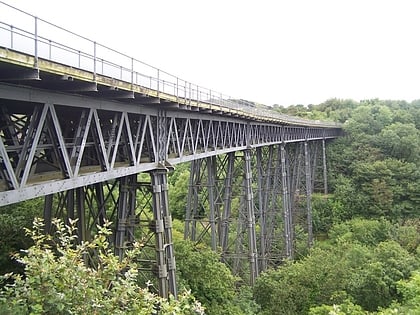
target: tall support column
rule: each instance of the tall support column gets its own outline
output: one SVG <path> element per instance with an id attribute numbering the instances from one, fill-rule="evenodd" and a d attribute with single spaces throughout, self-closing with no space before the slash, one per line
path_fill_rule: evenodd
<path id="1" fill-rule="evenodd" d="M 224 195 L 223 210 L 220 235 L 221 239 L 222 255 L 222 260 L 226 262 L 226 255 L 228 251 L 229 239 L 229 221 L 231 217 L 232 193 L 233 180 L 234 174 L 235 152 L 230 152 L 232 153 L 228 153 L 227 167 L 225 179 L 224 184 L 225 190 Z"/>
<path id="2" fill-rule="evenodd" d="M 191 240 L 195 239 L 195 228 L 193 225 L 195 224 L 193 220 L 194 216 L 194 212 L 196 201 L 197 195 L 194 190 L 196 189 L 194 184 L 195 180 L 195 176 L 197 165 L 199 160 L 193 160 L 191 163 L 189 180 L 188 193 L 187 198 L 186 211 L 184 225 L 184 239 L 191 239 Z"/>
<path id="3" fill-rule="evenodd" d="M 77 221 L 78 227 L 78 236 L 80 241 L 88 240 L 87 239 L 87 227 L 86 222 L 85 201 L 85 194 L 84 187 L 80 187 L 75 189 L 76 193 L 76 201 L 77 211 L 78 223 Z"/>
<path id="4" fill-rule="evenodd" d="M 286 150 L 285 145 L 283 142 L 280 146 L 281 165 L 282 175 L 282 191 L 283 213 L 284 227 L 285 249 L 285 254 L 286 258 L 291 259 L 293 258 L 293 245 L 292 216 L 291 212 L 290 189 L 290 182 L 288 174 L 290 170 L 288 170 L 288 166 L 286 163 Z"/>
<path id="5" fill-rule="evenodd" d="M 215 189 L 216 164 L 215 160 L 216 161 L 215 157 L 207 157 L 207 188 L 208 192 L 209 212 L 209 220 L 211 236 L 211 247 L 214 252 L 217 248 L 217 240 L 216 217 L 215 193 L 214 189 Z"/>
<path id="6" fill-rule="evenodd" d="M 175 270 L 176 272 L 175 258 L 172 237 L 172 219 L 169 211 L 168 198 L 168 193 L 167 168 L 159 168 L 151 172 L 151 176 L 153 195 L 153 212 L 155 224 L 155 237 L 158 280 L 159 292 L 160 296 L 168 298 L 170 293 L 176 298 L 177 296 L 176 279 Z"/>
<path id="7" fill-rule="evenodd" d="M 312 247 L 313 243 L 313 236 L 312 213 L 312 209 L 311 200 L 312 196 L 311 167 L 308 141 L 305 141 L 304 145 L 305 167 L 305 175 L 306 193 L 306 197 L 307 219 L 308 242 L 308 247 Z"/>
<path id="8" fill-rule="evenodd" d="M 137 175 L 131 175 L 120 178 L 119 193 L 117 215 L 115 238 L 115 254 L 122 258 L 124 254 L 124 250 L 127 248 L 127 244 L 134 241 L 134 226 L 136 202 L 136 187 Z M 100 207 L 98 210 L 101 211 Z"/>
<path id="9" fill-rule="evenodd" d="M 326 150 L 325 139 L 326 138 L 322 139 L 322 153 L 323 167 L 323 171 L 324 189 L 324 194 L 327 195 L 328 193 L 328 189 L 327 172 L 327 167 L 326 154 Z"/>
<path id="10" fill-rule="evenodd" d="M 46 234 L 50 232 L 52 221 L 52 214 L 53 200 L 53 196 L 52 194 L 50 195 L 46 195 L 44 199 L 44 225 L 45 223 L 44 231 Z"/>
<path id="11" fill-rule="evenodd" d="M 168 181 L 168 169 L 165 167 L 167 159 L 167 148 L 166 146 L 168 138 L 168 122 L 165 110 L 158 110 L 157 132 L 157 160 L 158 164 L 156 169 L 150 172 L 153 198 L 153 215 L 155 223 L 155 243 L 158 277 L 159 294 L 163 297 L 168 298 L 171 293 L 177 299 L 176 277 L 175 272 L 176 268 L 174 251 L 172 239 L 172 218 L 169 210 Z"/>
<path id="12" fill-rule="evenodd" d="M 245 172 L 244 176 L 245 200 L 245 204 L 247 212 L 248 243 L 249 249 L 250 279 L 250 285 L 254 285 L 256 277 L 258 276 L 258 262 L 257 247 L 255 225 L 254 202 L 253 198 L 252 185 L 252 181 L 251 150 L 247 148 L 244 152 Z"/>
<path id="13" fill-rule="evenodd" d="M 263 178 L 266 178 L 266 182 L 268 182 L 267 178 L 269 174 L 263 174 L 268 172 L 270 168 L 268 168 L 264 173 L 263 167 L 263 163 L 262 148 L 258 147 L 256 150 L 257 174 L 258 199 L 259 203 L 259 211 L 260 233 L 260 256 L 260 270 L 265 271 L 267 268 L 267 262 L 266 241 L 267 237 L 266 224 L 267 217 L 266 204 L 266 199 L 267 191 L 264 186 L 263 182 L 264 182 Z"/>

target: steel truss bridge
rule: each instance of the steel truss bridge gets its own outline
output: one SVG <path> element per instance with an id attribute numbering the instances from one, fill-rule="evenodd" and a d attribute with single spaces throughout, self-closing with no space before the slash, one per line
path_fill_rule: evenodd
<path id="1" fill-rule="evenodd" d="M 173 244 L 168 175 L 177 164 L 191 162 L 189 187 L 186 193 L 185 238 L 206 243 L 221 254 L 222 259 L 236 275 L 240 275 L 252 285 L 260 272 L 294 256 L 296 235 L 304 232 L 309 247 L 313 241 L 311 209 L 311 195 L 314 191 L 327 192 L 326 142 L 341 135 L 341 127 L 335 123 L 305 120 L 279 114 L 256 104 L 232 98 L 198 86 L 0 2 L 0 206 L 40 197 L 44 198 L 44 216 L 46 231 L 50 230 L 52 218 L 77 219 L 79 240 L 89 240 L 99 226 L 112 221 L 113 234 L 111 242 L 121 258 L 137 239 L 145 245 L 139 267 L 156 275 L 157 290 L 161 296 L 177 295 L 175 254 Z"/>

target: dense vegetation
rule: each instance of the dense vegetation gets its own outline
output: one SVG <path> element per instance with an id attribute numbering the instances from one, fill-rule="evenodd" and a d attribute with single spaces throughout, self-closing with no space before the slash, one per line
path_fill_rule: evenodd
<path id="1" fill-rule="evenodd" d="M 19 255 L 19 259 L 25 264 L 25 277 L 8 275 L 4 279 L 15 285 L 5 287 L 0 296 L 0 313 L 59 314 L 82 313 L 114 314 L 118 313 L 149 314 L 196 314 L 202 312 L 201 303 L 207 314 L 294 314 L 326 315 L 331 314 L 420 314 L 420 102 L 370 100 L 360 102 L 332 99 L 318 105 L 282 107 L 274 106 L 277 111 L 310 119 L 331 120 L 343 123 L 346 135 L 328 145 L 328 158 L 330 193 L 327 197 L 313 195 L 314 232 L 319 239 L 305 257 L 284 264 L 261 275 L 253 288 L 238 284 L 243 282 L 232 275 L 227 267 L 221 263 L 218 255 L 202 244 L 197 245 L 181 239 L 188 180 L 188 167 L 180 166 L 170 178 L 170 206 L 176 219 L 174 223 L 174 233 L 178 278 L 182 293 L 179 300 L 164 301 L 149 292 L 144 284 L 137 281 L 134 260 L 135 252 L 119 263 L 107 249 L 106 229 L 91 243 L 71 247 L 71 228 L 67 229 L 61 224 L 53 242 L 41 233 L 40 222 L 36 220 L 35 229 L 28 230 L 29 237 L 24 237 L 20 227 L 30 227 L 34 216 L 42 214 L 40 201 L 30 201 L 18 206 L 0 208 L 0 272 L 22 272 L 22 265 L 13 264 L 8 254 L 33 244 L 26 255 Z M 98 263 L 91 270 L 84 266 L 85 254 L 93 251 L 102 253 Z M 48 270 L 48 279 L 42 275 Z"/>

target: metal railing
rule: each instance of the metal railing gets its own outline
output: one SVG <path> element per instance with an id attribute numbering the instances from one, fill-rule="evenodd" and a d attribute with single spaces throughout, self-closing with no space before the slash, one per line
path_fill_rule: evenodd
<path id="1" fill-rule="evenodd" d="M 25 53 L 34 56 L 34 67 L 38 68 L 38 62 L 40 58 L 63 64 L 93 73 L 94 78 L 98 75 L 109 77 L 154 90 L 159 93 L 174 96 L 177 100 L 184 99 L 186 103 L 194 101 L 208 104 L 213 109 L 221 109 L 233 110 L 237 112 L 262 118 L 276 119 L 280 122 L 303 125 L 326 127 L 339 127 L 339 125 L 331 122 L 309 120 L 281 114 L 272 110 L 256 107 L 254 103 L 239 99 L 235 99 L 222 93 L 194 84 L 125 54 L 108 47 L 30 14 L 6 3 L 0 1 L 0 46 Z"/>

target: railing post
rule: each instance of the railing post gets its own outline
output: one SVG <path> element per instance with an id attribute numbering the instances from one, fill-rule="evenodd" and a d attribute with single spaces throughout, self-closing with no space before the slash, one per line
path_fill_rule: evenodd
<path id="1" fill-rule="evenodd" d="M 179 101 L 179 79 L 180 78 L 176 77 L 176 100 L 178 104 Z"/>
<path id="2" fill-rule="evenodd" d="M 160 71 L 161 70 L 157 69 L 157 97 L 159 97 L 160 91 Z"/>
<path id="3" fill-rule="evenodd" d="M 14 28 L 11 24 L 10 27 L 11 30 L 10 34 L 11 32 L 10 41 L 11 47 L 9 48 L 13 49 L 13 28 Z"/>
<path id="4" fill-rule="evenodd" d="M 96 41 L 94 41 L 94 61 L 93 59 L 94 63 L 93 76 L 93 80 L 96 81 L 96 57 L 97 59 L 96 52 L 96 47 L 97 49 L 96 45 L 97 47 Z"/>
<path id="5" fill-rule="evenodd" d="M 37 70 L 38 68 L 38 18 L 36 17 L 34 17 L 35 21 L 34 38 L 35 41 L 34 46 L 34 66 Z"/>
<path id="6" fill-rule="evenodd" d="M 134 58 L 131 58 L 131 87 L 133 90 L 134 82 Z"/>
<path id="7" fill-rule="evenodd" d="M 189 83 L 189 105 L 191 105 L 191 96 L 192 98 L 191 93 L 191 83 Z"/>

